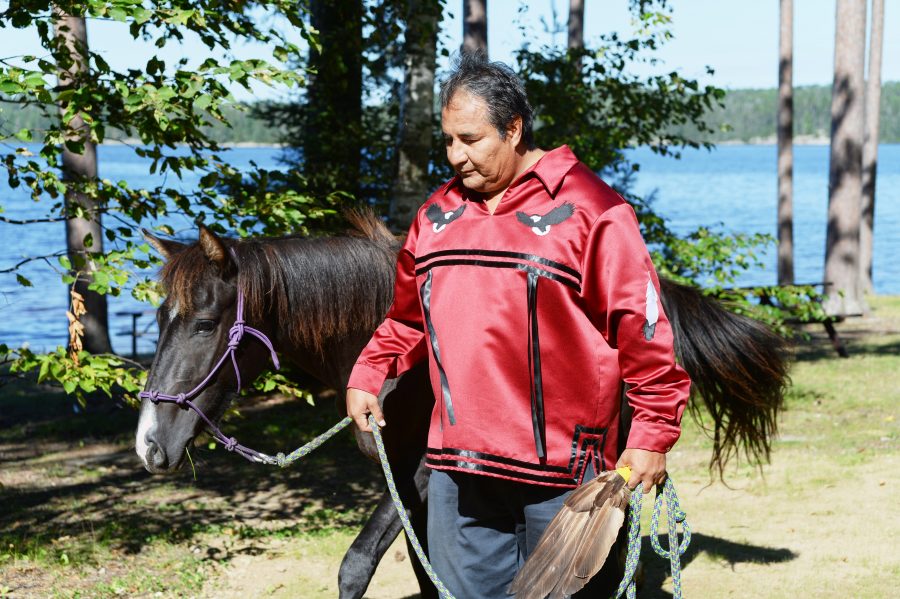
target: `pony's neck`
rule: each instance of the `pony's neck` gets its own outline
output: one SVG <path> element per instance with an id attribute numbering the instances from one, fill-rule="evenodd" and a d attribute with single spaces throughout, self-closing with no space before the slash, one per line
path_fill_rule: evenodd
<path id="1" fill-rule="evenodd" d="M 270 331 L 280 352 L 289 360 L 327 385 L 343 389 L 358 355 L 383 317 L 392 299 L 395 256 L 394 248 L 376 240 L 357 237 L 258 239 L 241 243 L 238 252 L 241 263 L 241 286 L 254 310 L 253 318 Z"/>

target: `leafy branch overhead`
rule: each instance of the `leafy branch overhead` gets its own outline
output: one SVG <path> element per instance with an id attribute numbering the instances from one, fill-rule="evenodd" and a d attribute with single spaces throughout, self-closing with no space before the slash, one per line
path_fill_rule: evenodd
<path id="1" fill-rule="evenodd" d="M 83 252 L 58 252 L 42 260 L 59 255 L 60 279 L 68 285 L 87 275 L 90 293 L 117 295 L 127 289 L 139 300 L 159 301 L 159 289 L 140 272 L 159 262 L 134 234 L 142 223 L 172 233 L 165 223 L 179 217 L 186 222 L 208 220 L 213 228 L 244 234 L 305 232 L 309 223 L 333 215 L 334 196 L 315 197 L 305 192 L 301 176 L 255 168 L 239 170 L 229 165 L 227 151 L 209 134 L 212 123 L 228 126 L 227 115 L 238 107 L 230 90 L 260 84 L 290 89 L 304 85 L 307 71 L 294 65 L 309 47 L 316 47 L 314 32 L 307 23 L 303 2 L 175 1 L 149 3 L 121 0 L 77 2 L 11 1 L 0 14 L 0 29 L 25 28 L 35 31 L 44 51 L 39 55 L 0 58 L 0 147 L 9 148 L 0 158 L 10 189 L 22 190 L 44 208 L 44 218 L 3 220 L 13 223 L 104 219 L 104 227 L 79 238 Z M 93 49 L 71 34 L 71 18 L 115 22 L 135 40 L 152 41 L 160 48 L 194 36 L 220 59 L 184 57 L 170 64 L 153 55 L 144 65 L 115 69 L 104 58 L 111 48 Z M 15 359 L 14 372 L 41 367 L 41 378 L 51 377 L 67 385 L 79 376 L 98 382 L 102 372 L 116 373 L 112 381 L 130 391 L 141 375 L 112 356 L 83 357 L 75 339 L 69 350 L 38 356 L 27 350 L 5 349 L 4 358 Z M 64 151 L 77 157 L 87 155 L 88 145 L 112 140 L 124 142 L 162 183 L 145 189 L 134 188 L 126 181 L 74 175 L 62 168 Z M 21 108 L 40 111 L 42 126 L 9 130 L 4 116 Z M 240 59 L 236 47 L 252 41 L 268 45 L 274 60 Z M 187 192 L 168 182 L 190 175 L 200 181 Z M 17 270 L 31 259 L 27 258 L 8 269 L 23 286 L 32 282 Z M 277 192 L 269 182 L 289 179 L 295 184 L 288 190 Z M 81 330 L 80 315 L 71 311 L 70 329 Z"/>

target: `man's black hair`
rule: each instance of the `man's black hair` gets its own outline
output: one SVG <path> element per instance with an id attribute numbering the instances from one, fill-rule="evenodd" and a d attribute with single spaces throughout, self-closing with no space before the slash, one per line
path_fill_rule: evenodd
<path id="1" fill-rule="evenodd" d="M 456 59 L 450 74 L 441 84 L 440 97 L 442 109 L 447 107 L 456 92 L 460 90 L 465 90 L 484 101 L 488 110 L 488 120 L 497 130 L 501 139 L 505 139 L 508 127 L 517 115 L 522 119 L 522 139 L 529 150 L 535 148 L 533 129 L 533 111 L 528 101 L 523 84 L 513 70 L 507 65 L 501 62 L 490 62 L 483 51 L 460 53 Z"/>

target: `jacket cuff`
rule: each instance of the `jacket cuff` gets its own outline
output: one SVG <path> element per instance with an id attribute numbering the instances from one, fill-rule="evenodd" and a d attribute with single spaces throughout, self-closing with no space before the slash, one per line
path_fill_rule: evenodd
<path id="1" fill-rule="evenodd" d="M 662 423 L 633 420 L 626 445 L 626 449 L 640 449 L 663 453 L 670 451 L 680 436 L 680 427 Z"/>
<path id="2" fill-rule="evenodd" d="M 378 395 L 387 377 L 387 373 L 383 372 L 368 364 L 357 361 L 352 371 L 347 386 L 349 388 L 356 388 L 370 393 L 374 395 Z"/>

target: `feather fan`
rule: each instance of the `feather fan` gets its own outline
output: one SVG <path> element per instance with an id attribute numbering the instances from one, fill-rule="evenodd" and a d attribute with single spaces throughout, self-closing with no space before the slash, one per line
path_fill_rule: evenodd
<path id="1" fill-rule="evenodd" d="M 545 530 L 536 547 L 517 574 L 508 590 L 518 599 L 561 599 L 580 590 L 602 567 L 625 519 L 625 511 L 631 494 L 626 484 L 631 471 L 627 468 L 604 472 L 591 481 L 577 488 L 566 500 L 562 508 Z"/>

